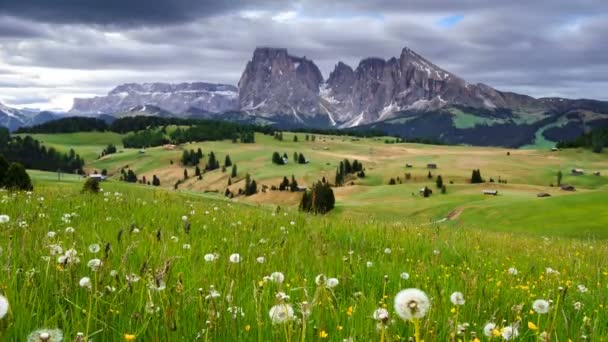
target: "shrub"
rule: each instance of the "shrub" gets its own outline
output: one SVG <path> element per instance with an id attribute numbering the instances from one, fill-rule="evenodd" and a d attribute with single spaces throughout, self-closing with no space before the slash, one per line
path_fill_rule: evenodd
<path id="1" fill-rule="evenodd" d="M 81 191 L 83 193 L 99 193 L 100 191 L 99 180 L 94 178 L 88 178 L 83 185 L 83 187 Z"/>
<path id="2" fill-rule="evenodd" d="M 16 163 L 12 163 L 7 170 L 3 181 L 4 185 L 8 190 L 17 191 L 21 190 L 24 191 L 29 191 L 33 190 L 33 186 L 30 178 L 22 164 Z"/>
<path id="3" fill-rule="evenodd" d="M 312 186 L 311 191 L 307 191 L 303 194 L 300 205 L 300 210 L 304 211 L 309 212 L 324 214 L 330 211 L 334 208 L 335 204 L 335 197 L 333 191 L 331 187 L 328 183 L 318 182 Z"/>

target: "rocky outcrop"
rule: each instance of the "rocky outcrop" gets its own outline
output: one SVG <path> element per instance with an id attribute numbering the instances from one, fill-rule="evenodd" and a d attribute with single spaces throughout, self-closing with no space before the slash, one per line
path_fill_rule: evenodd
<path id="1" fill-rule="evenodd" d="M 216 113 L 238 109 L 238 90 L 234 86 L 222 84 L 199 83 L 182 83 L 178 84 L 162 83 L 146 83 L 140 84 L 134 83 L 124 84 L 115 88 L 105 96 L 83 99 L 75 98 L 71 113 L 91 114 L 110 113 L 110 114 L 127 112 L 139 106 L 151 105 L 178 115 L 184 113 L 191 108 L 203 110 Z"/>
<path id="2" fill-rule="evenodd" d="M 264 48 L 257 48 L 254 52 L 252 60 L 248 62 L 246 67 L 238 84 L 240 109 L 249 113 L 265 117 L 279 116 L 293 116 L 294 120 L 303 123 L 322 113 L 320 104 L 319 87 L 323 82 L 323 78 L 319 69 L 313 62 L 303 57 L 296 57 L 289 55 L 286 49 Z"/>

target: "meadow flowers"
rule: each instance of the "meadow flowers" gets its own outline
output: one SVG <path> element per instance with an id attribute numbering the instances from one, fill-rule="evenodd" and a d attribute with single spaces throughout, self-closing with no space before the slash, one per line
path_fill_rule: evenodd
<path id="1" fill-rule="evenodd" d="M 205 254 L 204 259 L 207 262 L 212 262 L 216 260 L 217 258 L 218 257 L 214 254 L 208 253 L 209 254 Z"/>
<path id="2" fill-rule="evenodd" d="M 465 300 L 463 294 L 460 292 L 455 292 L 451 294 L 450 299 L 450 300 L 453 304 L 458 306 L 463 305 L 465 304 Z"/>
<path id="3" fill-rule="evenodd" d="M 379 322 L 384 322 L 388 321 L 389 317 L 389 313 L 386 309 L 382 308 L 379 308 L 375 310 L 372 316 L 374 320 L 378 321 Z"/>
<path id="4" fill-rule="evenodd" d="M 410 277 L 409 273 L 405 272 L 402 272 L 400 275 L 401 279 L 406 280 L 408 280 Z"/>
<path id="5" fill-rule="evenodd" d="M 91 279 L 88 277 L 84 277 L 79 280 L 79 286 L 81 287 L 90 289 L 91 287 Z"/>
<path id="6" fill-rule="evenodd" d="M 40 329 L 35 331 L 34 331 L 27 336 L 27 342 L 59 342 L 63 341 L 63 334 L 62 330 L 58 329 Z"/>
<path id="7" fill-rule="evenodd" d="M 423 318 L 430 307 L 430 301 L 425 292 L 415 288 L 411 288 L 400 291 L 396 296 L 394 303 L 396 314 L 404 320 L 411 320 Z"/>
<path id="8" fill-rule="evenodd" d="M 4 296 L 0 295 L 0 319 L 4 318 L 8 312 L 9 307 L 9 303 L 7 299 Z"/>
<path id="9" fill-rule="evenodd" d="M 4 224 L 9 222 L 10 221 L 10 217 L 7 215 L 0 215 L 0 224 Z"/>
<path id="10" fill-rule="evenodd" d="M 514 267 L 510 267 L 508 270 L 508 274 L 511 275 L 516 276 L 518 274 L 518 270 Z"/>
<path id="11" fill-rule="evenodd" d="M 328 288 L 334 288 L 339 285 L 339 280 L 336 278 L 329 278 L 326 283 Z"/>
<path id="12" fill-rule="evenodd" d="M 96 272 L 102 266 L 102 262 L 100 259 L 94 258 L 96 259 L 91 259 L 87 264 L 87 265 L 92 271 Z"/>
<path id="13" fill-rule="evenodd" d="M 535 312 L 539 314 L 546 314 L 549 310 L 550 305 L 549 302 L 543 299 L 538 299 L 534 301 L 532 307 Z"/>
<path id="14" fill-rule="evenodd" d="M 285 278 L 284 274 L 281 272 L 274 272 L 270 275 L 269 279 L 273 282 L 279 284 L 283 283 Z"/>
<path id="15" fill-rule="evenodd" d="M 241 261 L 241 257 L 240 254 L 236 253 L 230 255 L 229 260 L 232 263 L 239 263 Z"/>
<path id="16" fill-rule="evenodd" d="M 496 324 L 491 322 L 486 324 L 485 325 L 483 329 L 483 334 L 487 337 L 492 337 L 494 334 L 495 329 L 496 331 Z"/>
<path id="17" fill-rule="evenodd" d="M 506 326 L 502 331 L 502 337 L 506 340 L 510 340 L 515 338 L 519 336 L 519 333 L 517 327 L 513 326 Z"/>
<path id="18" fill-rule="evenodd" d="M 278 304 L 272 307 L 269 312 L 270 319 L 271 319 L 273 324 L 283 324 L 293 320 L 294 316 L 294 310 L 290 304 L 282 303 L 283 304 Z"/>

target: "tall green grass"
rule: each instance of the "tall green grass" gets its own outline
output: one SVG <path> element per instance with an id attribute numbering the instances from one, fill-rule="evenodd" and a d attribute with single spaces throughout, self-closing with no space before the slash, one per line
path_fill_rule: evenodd
<path id="1" fill-rule="evenodd" d="M 516 340 L 534 341 L 546 330 L 553 340 L 596 341 L 608 339 L 608 266 L 608 246 L 603 242 L 530 237 L 517 233 L 497 233 L 459 227 L 421 226 L 360 219 L 309 216 L 293 211 L 276 211 L 186 195 L 113 183 L 103 183 L 105 193 L 94 195 L 80 194 L 79 183 L 48 185 L 41 183 L 33 194 L 1 192 L 0 215 L 9 215 L 10 221 L 0 225 L 0 291 L 10 302 L 9 314 L 0 321 L 0 341 L 19 341 L 38 328 L 60 328 L 66 340 L 75 340 L 79 331 L 94 341 L 112 341 L 135 338 L 142 341 L 351 341 L 407 341 L 414 333 L 414 325 L 400 320 L 393 309 L 393 299 L 400 289 L 415 287 L 427 292 L 432 303 L 429 311 L 421 321 L 421 339 L 428 341 L 449 341 L 460 327 L 468 327 L 454 339 L 463 341 L 490 340 L 482 334 L 485 323 L 496 322 L 498 334 L 505 326 L 516 325 L 520 334 Z M 284 302 L 293 306 L 295 318 L 286 324 L 273 324 L 268 310 L 281 302 L 276 295 L 281 292 L 290 297 Z M 553 301 L 548 314 L 539 315 L 532 311 L 532 302 L 538 298 Z M 73 247 L 80 263 L 59 264 L 58 258 Z M 336 278 L 340 283 L 331 289 L 314 281 L 318 274 Z M 385 307 L 391 316 L 382 326 L 372 317 L 374 310 Z M 463 292 L 466 304 L 456 307 L 449 300 L 454 291 Z M 282 272 L 286 279 L 279 284 L 266 277 L 275 272 Z M 101 259 L 102 267 L 95 272 L 86 265 L 92 259 Z M 92 279 L 90 288 L 78 285 L 83 276 Z M 217 261 L 205 262 L 205 254 L 217 254 Z M 239 264 L 228 261 L 233 253 L 241 255 Z M 51 254 L 51 245 L 61 246 L 62 254 Z M 101 247 L 95 254 L 88 249 L 95 243 Z M 518 269 L 517 275 L 509 273 L 509 267 Z"/>

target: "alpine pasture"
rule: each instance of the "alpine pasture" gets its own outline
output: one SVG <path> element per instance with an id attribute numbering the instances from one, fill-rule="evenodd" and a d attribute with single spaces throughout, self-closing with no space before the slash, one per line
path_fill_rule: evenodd
<path id="1" fill-rule="evenodd" d="M 47 135 L 34 137 L 63 151 L 73 148 L 87 159 L 87 172 L 107 170 L 110 176 L 98 194 L 81 194 L 83 178 L 31 170 L 35 190 L 31 193 L 1 192 L 0 219 L 0 340 L 54 341 L 58 340 L 97 341 L 135 340 L 148 341 L 490 341 L 510 340 L 541 341 L 602 341 L 608 339 L 608 247 L 607 243 L 608 161 L 605 155 L 582 150 L 524 150 L 386 143 L 385 139 L 321 136 L 306 141 L 304 133 L 285 133 L 283 141 L 257 134 L 255 144 L 235 144 L 228 141 L 186 144 L 175 148 L 124 149 L 100 159 L 95 158 L 107 144 L 119 142 L 120 136 L 107 133 L 78 133 L 78 139 Z M 184 149 L 201 149 L 206 155 L 212 151 L 221 163 L 228 154 L 239 172 L 230 186 L 234 191 L 243 186 L 246 173 L 261 185 L 278 185 L 282 178 L 293 176 L 305 187 L 324 177 L 333 182 L 338 163 L 345 159 L 363 162 L 365 176 L 335 189 L 336 209 L 326 215 L 305 214 L 296 210 L 301 193 L 273 191 L 228 199 L 223 196 L 231 171 L 218 169 L 194 178 L 194 168 L 188 167 L 189 178 L 174 191 L 174 183 L 184 177 L 180 159 Z M 159 176 L 161 187 L 119 182 L 120 169 L 128 166 L 140 176 Z M 275 151 L 290 156 L 302 152 L 310 163 L 274 165 L 270 158 Z M 563 171 L 561 183 L 576 186 L 576 192 L 566 192 L 556 186 L 556 171 Z M 486 184 L 469 184 L 472 169 L 480 169 Z M 424 185 L 434 190 L 428 199 L 418 195 Z M 435 185 L 439 174 L 447 188 L 445 195 Z M 571 168 L 586 169 L 585 175 L 570 175 Z M 487 189 L 498 190 L 497 197 L 481 194 Z M 538 192 L 546 192 L 552 197 L 538 198 Z M 438 169 L 427 170 L 428 163 L 437 164 Z M 390 178 L 401 180 L 389 186 Z"/>

